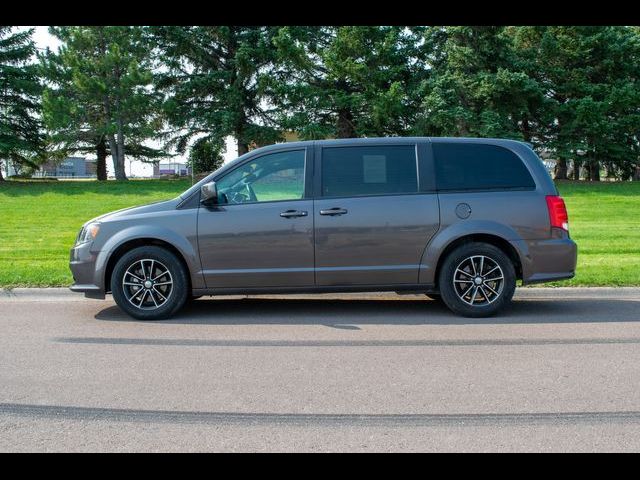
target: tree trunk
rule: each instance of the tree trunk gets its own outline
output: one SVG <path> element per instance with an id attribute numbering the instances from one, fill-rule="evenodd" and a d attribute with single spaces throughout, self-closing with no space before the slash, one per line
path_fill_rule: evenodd
<path id="1" fill-rule="evenodd" d="M 456 130 L 457 136 L 462 137 L 470 137 L 470 133 L 468 123 L 461 119 L 456 120 Z"/>
<path id="2" fill-rule="evenodd" d="M 632 178 L 633 181 L 640 181 L 640 166 L 636 166 L 635 171 Z"/>
<path id="3" fill-rule="evenodd" d="M 0 162 L 0 181 L 4 181 L 4 178 L 2 174 L 2 165 Z"/>
<path id="4" fill-rule="evenodd" d="M 117 160 L 118 166 L 115 172 L 116 178 L 118 180 L 127 180 L 125 169 L 124 139 L 124 130 L 121 105 L 119 97 L 116 97 L 116 110 L 117 142 Z M 117 73 L 119 79 L 119 70 Z"/>
<path id="5" fill-rule="evenodd" d="M 589 166 L 589 180 L 592 181 L 600 181 L 600 164 L 598 160 L 595 159 L 590 161 Z"/>
<path id="6" fill-rule="evenodd" d="M 108 133 L 108 141 L 116 178 L 117 179 L 123 175 L 119 168 L 119 160 L 118 150 L 114 135 L 113 133 Z M 110 98 L 108 94 L 104 94 L 103 99 L 104 114 L 105 116 L 104 120 L 105 122 L 106 131 L 110 132 L 111 128 L 112 115 Z M 104 27 L 101 26 L 96 28 L 99 38 L 100 53 L 105 56 L 107 48 L 106 45 L 106 40 L 104 37 Z M 104 78 L 107 75 L 103 73 L 102 77 Z"/>
<path id="7" fill-rule="evenodd" d="M 236 139 L 237 143 L 237 148 L 238 156 L 243 155 L 249 151 L 249 143 L 245 136 L 245 118 L 243 114 L 238 120 L 236 124 L 235 129 L 234 135 Z"/>
<path id="8" fill-rule="evenodd" d="M 115 161 L 114 168 L 116 180 L 127 180 L 124 163 L 124 159 L 120 152 L 117 152 L 117 156 Z"/>
<path id="9" fill-rule="evenodd" d="M 115 135 L 110 133 L 107 138 L 109 143 L 111 158 L 112 156 L 112 162 L 114 167 L 114 171 L 116 175 L 116 180 L 118 175 L 118 157 L 117 144 L 115 139 Z"/>
<path id="10" fill-rule="evenodd" d="M 117 159 L 118 167 L 116 170 L 116 180 L 127 180 L 125 168 L 124 142 L 124 137 L 123 137 L 121 121 L 118 121 L 117 147 L 118 157 Z"/>
<path id="11" fill-rule="evenodd" d="M 112 133 L 108 133 L 108 139 L 116 180 L 127 180 L 124 170 L 124 155 L 120 154 L 115 135 Z M 107 131 L 110 127 L 111 110 L 108 97 L 105 96 L 104 101 L 105 113 L 107 118 L 106 123 Z"/>
<path id="12" fill-rule="evenodd" d="M 237 114 L 234 126 L 234 135 L 237 142 L 237 153 L 239 157 L 245 154 L 249 151 L 249 143 L 244 135 L 247 122 L 246 114 L 244 108 L 247 102 L 247 93 L 241 81 L 238 68 L 233 68 L 230 73 L 229 85 L 233 91 L 237 93 L 237 102 L 233 109 Z M 237 65 L 236 60 L 236 53 L 238 48 L 237 27 L 230 27 L 227 48 L 226 60 L 232 64 Z"/>
<path id="13" fill-rule="evenodd" d="M 568 178 L 567 174 L 568 170 L 567 162 L 565 158 L 558 158 L 558 159 L 555 166 L 555 179 L 560 180 L 567 180 Z"/>
<path id="14" fill-rule="evenodd" d="M 530 143 L 532 135 L 531 132 L 529 120 L 527 116 L 524 116 L 522 120 L 521 131 L 522 132 L 524 141 Z"/>
<path id="15" fill-rule="evenodd" d="M 580 180 L 580 170 L 581 162 L 574 158 L 573 163 L 573 180 Z"/>
<path id="16" fill-rule="evenodd" d="M 122 113 L 120 107 L 120 100 L 116 96 L 115 113 L 116 129 L 117 141 L 116 136 L 112 133 L 109 133 L 109 142 L 116 180 L 127 180 L 126 174 L 124 168 L 124 149 L 123 130 Z M 107 124 L 106 125 L 108 131 L 112 125 L 110 123 L 113 119 L 112 105 L 109 96 L 105 95 L 103 100 Z M 117 77 L 119 81 L 119 72 L 116 72 Z"/>
<path id="17" fill-rule="evenodd" d="M 337 127 L 337 138 L 355 138 L 356 134 L 355 129 L 353 123 L 353 117 L 352 112 L 346 109 L 342 109 L 338 112 Z"/>
<path id="18" fill-rule="evenodd" d="M 239 156 L 243 155 L 249 151 L 248 145 L 246 141 L 242 140 L 241 139 L 239 135 L 236 135 L 237 141 L 237 148 L 238 156 Z"/>
<path id="19" fill-rule="evenodd" d="M 97 158 L 96 165 L 97 181 L 106 181 L 107 179 L 106 159 L 107 155 L 107 150 L 104 136 L 101 136 L 96 146 L 96 154 Z"/>

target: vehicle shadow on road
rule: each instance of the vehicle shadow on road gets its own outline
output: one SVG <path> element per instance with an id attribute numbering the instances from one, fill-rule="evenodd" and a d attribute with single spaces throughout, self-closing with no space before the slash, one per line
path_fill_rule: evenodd
<path id="1" fill-rule="evenodd" d="M 357 329 L 356 325 L 430 325 L 497 324 L 546 323 L 634 322 L 640 320 L 640 302 L 626 299 L 551 299 L 547 300 L 531 299 L 516 300 L 498 316 L 487 318 L 467 318 L 456 316 L 438 301 L 426 300 L 316 299 L 292 299 L 288 300 L 259 298 L 229 299 L 207 299 L 203 298 L 190 303 L 174 317 L 156 323 L 181 324 L 243 325 L 324 325 L 336 328 Z M 115 305 L 97 312 L 95 319 L 104 321 L 138 322 L 125 314 Z"/>

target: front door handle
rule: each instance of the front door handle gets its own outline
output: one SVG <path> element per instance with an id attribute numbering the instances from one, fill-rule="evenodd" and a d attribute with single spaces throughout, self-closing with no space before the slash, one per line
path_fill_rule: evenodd
<path id="1" fill-rule="evenodd" d="M 320 210 L 320 215 L 336 216 L 346 214 L 347 214 L 349 210 L 338 207 L 334 207 L 334 208 L 324 210 Z"/>
<path id="2" fill-rule="evenodd" d="M 288 210 L 283 212 L 282 213 L 281 211 L 280 216 L 284 218 L 290 218 L 303 217 L 308 215 L 307 211 L 292 210 Z"/>

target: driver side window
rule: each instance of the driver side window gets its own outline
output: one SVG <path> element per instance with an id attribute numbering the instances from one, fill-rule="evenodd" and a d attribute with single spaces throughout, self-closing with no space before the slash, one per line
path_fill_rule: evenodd
<path id="1" fill-rule="evenodd" d="M 304 192 L 304 174 L 305 150 L 295 150 L 264 155 L 249 162 L 234 170 L 216 182 L 220 204 L 236 204 L 288 200 L 302 199 Z"/>

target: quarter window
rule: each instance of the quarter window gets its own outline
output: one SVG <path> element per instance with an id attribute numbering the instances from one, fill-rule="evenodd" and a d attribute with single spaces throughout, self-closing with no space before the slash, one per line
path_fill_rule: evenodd
<path id="1" fill-rule="evenodd" d="M 471 190 L 504 189 L 535 189 L 535 182 L 520 158 L 508 149 L 494 145 L 463 143 L 444 143 L 434 142 L 432 145 L 435 158 L 438 190 Z"/>
<path id="2" fill-rule="evenodd" d="M 295 151 L 279 152 L 261 156 L 232 171 L 217 182 L 220 204 L 234 204 L 303 199 L 304 190 L 304 173 L 305 151 L 300 149 Z"/>
<path id="3" fill-rule="evenodd" d="M 398 146 L 344 147 L 334 147 L 324 148 L 322 152 L 322 196 L 351 196 L 416 193 L 418 189 L 415 145 L 398 145 Z"/>

